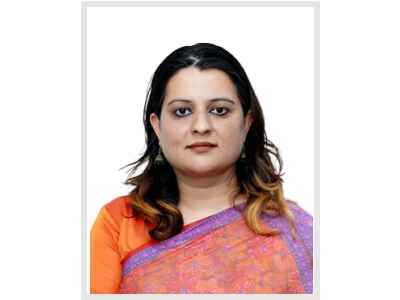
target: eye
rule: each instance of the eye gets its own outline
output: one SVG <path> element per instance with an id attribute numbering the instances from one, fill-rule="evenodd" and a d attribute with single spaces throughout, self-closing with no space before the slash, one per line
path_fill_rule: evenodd
<path id="1" fill-rule="evenodd" d="M 183 107 L 183 108 L 179 108 L 174 111 L 174 114 L 179 117 L 183 117 L 187 115 L 186 113 L 185 115 L 185 111 L 190 109 Z"/>
<path id="2" fill-rule="evenodd" d="M 174 115 L 180 118 L 185 117 L 190 114 L 191 109 L 186 107 L 182 107 L 175 110 L 174 111 Z M 226 115 L 230 111 L 228 108 L 224 107 L 217 107 L 210 110 L 212 111 L 210 112 L 215 111 L 214 114 L 216 114 L 218 116 L 222 116 Z M 185 112 L 189 111 L 189 113 L 187 113 Z"/>
<path id="3" fill-rule="evenodd" d="M 225 107 L 217 107 L 213 109 L 212 110 L 212 111 L 216 111 L 216 114 L 221 116 L 227 114 L 229 111 L 229 109 Z"/>

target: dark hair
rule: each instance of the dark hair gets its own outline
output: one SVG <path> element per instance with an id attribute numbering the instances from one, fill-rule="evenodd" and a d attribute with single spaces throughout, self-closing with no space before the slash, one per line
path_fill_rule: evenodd
<path id="1" fill-rule="evenodd" d="M 147 93 L 143 116 L 143 120 L 146 136 L 146 149 L 139 159 L 123 167 L 132 166 L 128 178 L 124 183 L 135 187 L 129 193 L 132 208 L 135 217 L 140 217 L 155 226 L 148 232 L 152 238 L 158 240 L 164 240 L 181 232 L 183 225 L 183 218 L 177 206 L 179 202 L 179 192 L 176 177 L 173 169 L 165 158 L 163 164 L 156 163 L 155 159 L 159 151 L 158 139 L 150 123 L 150 115 L 154 112 L 160 118 L 162 105 L 165 97 L 166 87 L 169 80 L 178 70 L 189 67 L 194 67 L 200 70 L 217 69 L 226 73 L 235 85 L 244 116 L 251 110 L 253 117 L 253 122 L 248 132 L 244 145 L 246 161 L 238 160 L 236 167 L 236 175 L 239 186 L 237 194 L 245 195 L 247 199 L 244 210 L 244 214 L 247 225 L 256 233 L 264 235 L 276 235 L 279 231 L 261 225 L 259 218 L 261 213 L 277 214 L 285 216 L 293 226 L 293 217 L 283 196 L 282 183 L 282 162 L 277 147 L 267 137 L 262 109 L 244 69 L 234 56 L 220 46 L 208 43 L 198 43 L 194 45 L 178 48 L 166 57 L 157 68 L 152 77 Z M 148 164 L 139 175 L 133 176 L 137 169 L 146 163 Z M 277 167 L 271 161 L 274 156 Z"/>

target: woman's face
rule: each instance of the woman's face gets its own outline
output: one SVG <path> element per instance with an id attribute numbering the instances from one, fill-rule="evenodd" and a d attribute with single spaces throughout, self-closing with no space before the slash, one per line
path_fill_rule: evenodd
<path id="1" fill-rule="evenodd" d="M 206 176 L 220 174 L 235 164 L 240 155 L 248 131 L 252 121 L 251 112 L 244 118 L 242 108 L 233 83 L 227 74 L 217 69 L 200 70 L 193 67 L 189 67 L 180 70 L 168 81 L 166 88 L 166 95 L 162 107 L 160 120 L 154 112 L 150 117 L 151 124 L 158 137 L 163 154 L 177 173 L 192 176 Z M 193 148 L 189 146 L 198 142 L 210 142 L 216 147 L 202 148 Z"/>

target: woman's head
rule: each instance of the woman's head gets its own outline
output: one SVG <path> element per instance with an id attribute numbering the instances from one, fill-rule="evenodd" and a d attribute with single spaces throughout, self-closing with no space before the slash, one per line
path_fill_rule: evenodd
<path id="1" fill-rule="evenodd" d="M 148 94 L 144 115 L 144 122 L 147 138 L 147 147 L 152 149 L 150 160 L 154 161 L 160 146 L 164 155 L 173 166 L 179 168 L 183 157 L 193 159 L 192 150 L 182 151 L 182 147 L 197 141 L 207 141 L 218 143 L 216 139 L 221 138 L 219 147 L 211 150 L 215 156 L 199 155 L 194 156 L 202 167 L 211 162 L 206 159 L 211 157 L 220 158 L 220 165 L 236 162 L 242 149 L 250 159 L 263 151 L 266 138 L 263 112 L 246 73 L 240 63 L 227 51 L 221 47 L 206 42 L 179 48 L 166 57 L 156 70 L 153 76 Z M 232 104 L 222 101 L 211 103 L 210 99 L 223 97 L 236 102 Z M 219 107 L 233 108 L 233 111 L 224 116 L 216 116 L 223 113 L 224 109 L 210 110 Z M 191 100 L 191 104 L 176 101 L 172 104 L 168 105 L 173 99 Z M 167 129 L 171 129 L 178 141 L 174 140 Z M 173 117 L 174 109 L 182 108 L 175 113 L 177 117 Z M 185 154 L 181 158 L 179 154 Z"/>
<path id="2" fill-rule="evenodd" d="M 133 210 L 138 214 L 158 226 L 151 232 L 153 238 L 162 239 L 180 232 L 182 225 L 182 217 L 177 207 L 179 200 L 179 192 L 175 175 L 206 176 L 220 173 L 233 166 L 238 183 L 238 193 L 244 193 L 248 197 L 247 210 L 249 226 L 260 232 L 256 218 L 259 213 L 267 208 L 285 214 L 285 208 L 281 187 L 281 160 L 277 149 L 267 138 L 262 110 L 256 95 L 244 70 L 238 61 L 227 51 L 221 47 L 206 43 L 200 43 L 190 46 L 184 46 L 174 51 L 163 60 L 154 73 L 147 94 L 143 118 L 146 134 L 146 150 L 140 159 L 126 166 L 132 165 L 131 175 L 137 170 L 139 166 L 148 162 L 142 174 L 130 178 L 125 182 L 136 187 L 131 193 Z M 217 146 L 205 152 L 188 148 L 191 144 L 205 141 Z M 154 162 L 161 149 L 164 157 L 164 163 L 160 165 Z M 273 155 L 280 167 L 277 169 L 272 162 Z M 238 159 L 242 151 L 245 155 L 245 160 Z"/>
<path id="3" fill-rule="evenodd" d="M 250 110 L 244 117 L 243 109 L 234 84 L 226 73 L 216 68 L 201 70 L 197 67 L 190 66 L 178 70 L 167 82 L 159 116 L 154 112 L 150 114 L 150 122 L 156 134 L 165 157 L 178 175 L 199 177 L 219 174 L 234 166 L 240 155 L 243 145 L 252 122 L 252 118 Z M 194 148 L 190 146 L 200 142 L 212 143 L 214 147 L 207 149 Z"/>

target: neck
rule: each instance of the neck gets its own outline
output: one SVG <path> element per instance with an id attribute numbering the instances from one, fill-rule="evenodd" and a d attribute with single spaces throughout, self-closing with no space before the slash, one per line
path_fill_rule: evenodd
<path id="1" fill-rule="evenodd" d="M 180 194 L 178 208 L 183 212 L 189 213 L 204 214 L 213 213 L 229 207 L 232 205 L 234 198 L 238 198 L 236 194 L 238 185 L 234 167 L 222 174 L 204 177 L 194 177 L 184 176 L 181 174 L 177 174 L 177 181 Z M 239 199 L 235 203 L 240 203 Z"/>

